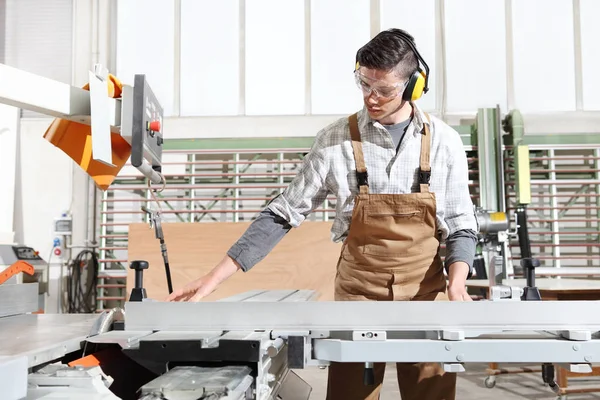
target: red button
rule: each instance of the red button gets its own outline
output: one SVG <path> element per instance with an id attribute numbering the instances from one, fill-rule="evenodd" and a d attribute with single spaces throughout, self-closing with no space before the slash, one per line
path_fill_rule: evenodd
<path id="1" fill-rule="evenodd" d="M 56 256 L 60 256 L 61 254 L 61 250 L 58 248 L 57 247 L 54 251 L 54 253 Z"/>
<path id="2" fill-rule="evenodd" d="M 160 132 L 160 121 L 152 121 L 151 123 L 150 121 L 149 128 L 150 130 L 156 132 Z"/>

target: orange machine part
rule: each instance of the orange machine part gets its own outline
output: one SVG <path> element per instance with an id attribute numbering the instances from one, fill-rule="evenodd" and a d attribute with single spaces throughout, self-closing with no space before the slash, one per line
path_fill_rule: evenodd
<path id="1" fill-rule="evenodd" d="M 131 145 L 118 133 L 111 133 L 112 159 L 114 166 L 107 165 L 99 161 L 94 160 L 92 153 L 91 126 L 64 119 L 55 118 L 45 133 L 44 138 L 65 153 L 85 171 L 94 181 L 97 187 L 104 191 L 111 185 L 115 178 L 127 161 L 131 153 Z M 109 73 L 108 82 L 109 96 L 113 98 L 121 98 L 122 84 L 120 80 Z M 86 84 L 82 89 L 89 90 L 89 84 Z"/>
<path id="2" fill-rule="evenodd" d="M 24 261 L 19 260 L 6 269 L 0 273 L 0 284 L 4 283 L 13 276 L 21 272 L 26 273 L 32 276 L 34 273 L 34 267 L 30 264 Z"/>
<path id="3" fill-rule="evenodd" d="M 68 366 L 72 367 L 75 366 L 90 367 L 97 366 L 101 366 L 107 363 L 113 362 L 114 360 L 118 360 L 121 355 L 122 357 L 120 350 L 113 348 L 107 348 L 100 351 L 69 362 Z"/>

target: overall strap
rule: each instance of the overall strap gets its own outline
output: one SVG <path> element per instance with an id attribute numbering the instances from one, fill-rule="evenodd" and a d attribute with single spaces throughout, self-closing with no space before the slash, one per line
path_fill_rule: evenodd
<path id="1" fill-rule="evenodd" d="M 420 166 L 419 171 L 419 180 L 420 190 L 422 193 L 429 192 L 429 183 L 431 174 L 430 157 L 431 132 L 430 131 L 429 124 L 423 123 L 423 130 L 421 140 Z M 429 114 L 425 113 L 428 122 L 430 122 Z"/>
<path id="2" fill-rule="evenodd" d="M 360 193 L 364 194 L 368 193 L 368 174 L 367 172 L 362 149 L 362 143 L 358 125 L 358 119 L 357 112 L 349 117 L 349 125 L 356 168 L 356 174 Z"/>

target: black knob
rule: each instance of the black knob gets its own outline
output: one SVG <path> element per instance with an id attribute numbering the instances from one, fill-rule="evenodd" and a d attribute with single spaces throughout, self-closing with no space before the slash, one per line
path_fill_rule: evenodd
<path id="1" fill-rule="evenodd" d="M 369 386 L 370 386 L 374 385 L 375 381 L 374 372 L 372 367 L 366 366 L 364 369 L 364 373 L 363 377 L 364 385 Z"/>
<path id="2" fill-rule="evenodd" d="M 142 260 L 134 260 L 136 261 L 132 261 L 130 265 L 130 268 L 136 270 L 141 270 L 148 269 L 149 265 L 150 264 L 146 261 Z"/>
<path id="3" fill-rule="evenodd" d="M 149 262 L 142 260 L 136 260 L 131 262 L 130 267 L 131 269 L 135 270 L 135 282 L 130 297 L 130 301 L 141 301 L 147 297 L 145 289 L 143 287 L 143 271 L 149 267 Z"/>

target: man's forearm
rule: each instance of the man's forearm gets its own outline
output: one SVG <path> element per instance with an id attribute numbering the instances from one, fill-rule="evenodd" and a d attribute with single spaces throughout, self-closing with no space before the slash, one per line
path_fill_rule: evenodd
<path id="1" fill-rule="evenodd" d="M 464 285 L 464 284 L 470 275 L 470 269 L 469 265 L 463 262 L 459 261 L 452 264 L 448 267 L 449 272 L 448 273 L 448 281 L 450 286 L 457 285 Z"/>
<path id="2" fill-rule="evenodd" d="M 458 279 L 466 279 L 471 275 L 476 248 L 477 240 L 477 236 L 475 232 L 471 230 L 461 230 L 450 235 L 446 241 L 446 248 L 445 267 L 450 281 Z"/>
<path id="3" fill-rule="evenodd" d="M 213 283 L 216 285 L 218 285 L 227 279 L 239 270 L 242 269 L 240 265 L 228 255 L 226 255 L 209 273 L 208 275 Z"/>
<path id="4" fill-rule="evenodd" d="M 243 271 L 248 271 L 265 257 L 269 254 L 269 253 L 289 231 L 292 227 L 289 223 L 268 209 L 261 212 L 257 218 L 240 238 L 229 250 L 227 254 L 232 260 L 236 262 Z"/>

